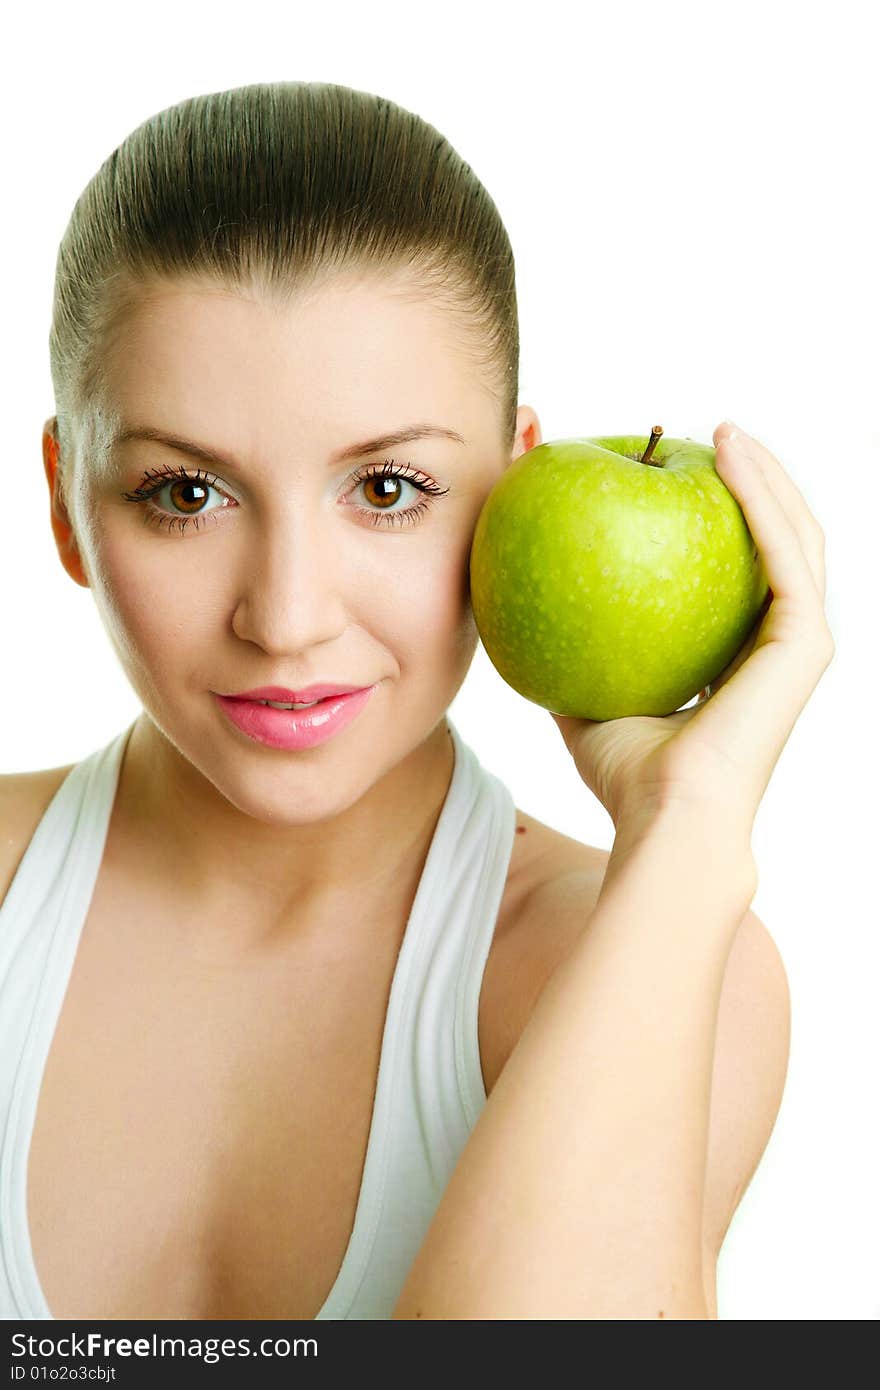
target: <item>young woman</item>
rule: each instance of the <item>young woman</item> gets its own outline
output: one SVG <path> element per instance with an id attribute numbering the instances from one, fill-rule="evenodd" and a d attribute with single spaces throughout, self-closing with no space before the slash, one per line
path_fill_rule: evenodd
<path id="1" fill-rule="evenodd" d="M 724 423 L 715 432 L 718 472 L 740 502 L 770 577 L 772 603 L 710 697 L 671 715 L 595 723 L 553 715 L 588 792 L 600 797 L 616 828 L 611 857 L 533 820 L 463 741 L 447 715 L 478 642 L 467 589 L 470 539 L 485 496 L 510 462 L 542 441 L 536 411 L 517 402 L 518 345 L 513 255 L 495 206 L 471 170 L 427 122 L 381 98 L 327 83 L 253 86 L 185 101 L 138 127 L 101 167 L 78 200 L 59 250 L 50 350 L 57 411 L 42 431 L 54 537 L 67 574 L 89 590 L 143 709 L 133 724 L 80 764 L 3 778 L 0 862 L 0 1311 L 9 1318 L 715 1318 L 715 1263 L 728 1223 L 768 1141 L 782 1092 L 789 1040 L 786 975 L 770 935 L 754 915 L 753 819 L 781 748 L 834 651 L 824 612 L 823 535 L 789 475 L 758 441 Z M 259 703 L 318 704 L 300 713 Z"/>

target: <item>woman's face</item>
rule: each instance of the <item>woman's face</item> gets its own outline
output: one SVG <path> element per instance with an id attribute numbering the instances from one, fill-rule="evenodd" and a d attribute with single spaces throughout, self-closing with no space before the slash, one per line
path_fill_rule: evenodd
<path id="1" fill-rule="evenodd" d="M 107 406 L 119 430 L 160 430 L 224 457 L 211 463 L 158 442 L 132 438 L 115 444 L 100 470 L 84 459 L 75 530 L 82 566 L 120 661 L 147 714 L 172 745 L 242 811 L 275 824 L 305 823 L 341 812 L 433 732 L 466 676 L 477 640 L 468 591 L 468 551 L 482 502 L 508 462 L 541 440 L 534 411 L 521 406 L 513 450 L 502 441 L 499 411 L 443 311 L 396 292 L 398 281 L 350 276 L 332 280 L 283 308 L 228 292 L 179 285 L 150 294 L 129 317 L 106 362 Z M 271 684 L 296 689 L 322 682 L 378 687 L 354 723 L 310 750 L 280 751 L 252 741 L 231 726 L 214 696 Z M 434 426 L 462 437 L 437 434 L 337 458 L 353 446 L 412 426 Z M 389 461 L 405 478 L 364 477 Z M 150 500 L 131 501 L 131 493 L 151 489 L 168 473 Z"/>

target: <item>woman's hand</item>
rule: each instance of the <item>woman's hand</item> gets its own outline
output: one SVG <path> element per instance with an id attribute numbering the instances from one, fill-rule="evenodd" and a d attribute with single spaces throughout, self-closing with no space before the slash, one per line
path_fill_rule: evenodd
<path id="1" fill-rule="evenodd" d="M 835 647 L 825 614 L 824 533 L 781 463 L 758 441 L 726 421 L 715 429 L 716 472 L 738 501 L 764 564 L 771 592 L 751 634 L 732 662 L 691 707 L 662 717 L 635 716 L 600 722 L 552 714 L 584 782 L 598 796 L 614 821 L 681 806 L 720 815 L 750 837 L 755 814 L 776 763 L 796 721 L 834 655 Z"/>

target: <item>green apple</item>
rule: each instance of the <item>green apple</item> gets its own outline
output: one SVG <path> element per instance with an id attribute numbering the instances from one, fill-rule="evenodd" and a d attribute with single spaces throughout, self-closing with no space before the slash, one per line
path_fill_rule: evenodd
<path id="1" fill-rule="evenodd" d="M 769 592 L 766 572 L 738 502 L 714 469 L 715 448 L 689 439 L 661 438 L 662 428 L 656 425 L 650 435 L 563 439 L 539 444 L 511 464 L 490 491 L 479 514 L 472 539 L 469 568 L 472 611 L 487 655 L 504 680 L 526 698 L 556 713 L 602 721 L 630 715 L 667 715 L 687 703 L 734 659 L 753 627 Z"/>

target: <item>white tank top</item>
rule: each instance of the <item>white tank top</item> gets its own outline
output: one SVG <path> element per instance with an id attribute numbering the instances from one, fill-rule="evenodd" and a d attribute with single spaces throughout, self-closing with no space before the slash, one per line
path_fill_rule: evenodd
<path id="1" fill-rule="evenodd" d="M 317 1319 L 388 1319 L 467 1138 L 486 1102 L 478 1044 L 478 1000 L 513 846 L 516 808 L 507 786 L 484 768 L 447 715 L 455 750 L 454 771 L 423 869 L 394 970 L 383 1033 L 375 1097 L 354 1224 L 338 1275 Z M 50 802 L 24 854 L 0 911 L 0 1315 L 5 1319 L 53 1319 L 34 1264 L 26 1207 L 27 1163 L 42 1077 L 101 863 L 122 757 L 132 726 L 72 768 Z"/>

